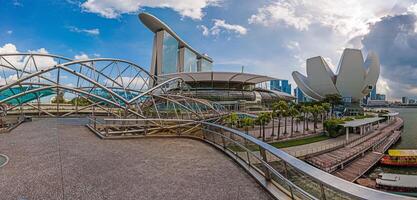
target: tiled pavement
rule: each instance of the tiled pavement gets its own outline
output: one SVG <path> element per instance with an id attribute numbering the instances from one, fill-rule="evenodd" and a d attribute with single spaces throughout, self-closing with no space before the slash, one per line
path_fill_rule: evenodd
<path id="1" fill-rule="evenodd" d="M 8 155 L 10 159 L 9 163 L 0 169 L 0 199 L 118 199 L 272 199 L 260 185 L 230 159 L 214 148 L 204 143 L 188 139 L 147 139 L 125 140 L 100 140 L 84 127 L 72 122 L 65 123 L 61 120 L 53 119 L 46 119 L 22 124 L 10 133 L 0 135 L 0 153 Z"/>

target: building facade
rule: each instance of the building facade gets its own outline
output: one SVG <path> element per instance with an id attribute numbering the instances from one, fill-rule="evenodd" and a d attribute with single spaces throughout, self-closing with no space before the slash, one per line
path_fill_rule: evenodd
<path id="1" fill-rule="evenodd" d="M 402 104 L 408 104 L 408 97 L 402 97 Z"/>
<path id="2" fill-rule="evenodd" d="M 296 103 L 310 102 L 314 101 L 314 100 L 310 98 L 306 95 L 305 95 L 301 89 L 297 87 L 297 88 L 294 89 L 294 94 Z"/>
<path id="3" fill-rule="evenodd" d="M 292 74 L 293 78 L 297 85 L 305 94 L 314 99 L 319 100 L 324 99 L 326 95 L 333 94 L 338 94 L 342 97 L 344 102 L 348 104 L 357 104 L 374 89 L 380 73 L 380 65 L 378 56 L 374 53 L 370 52 L 364 61 L 361 50 L 355 49 L 345 49 L 339 62 L 339 66 L 337 70 L 337 74 L 334 73 L 327 63 L 324 58 L 320 56 L 307 59 L 306 66 L 307 76 L 295 71 Z"/>
<path id="4" fill-rule="evenodd" d="M 154 34 L 152 57 L 150 69 L 151 74 L 156 76 L 173 73 L 184 72 L 207 72 L 212 71 L 213 60 L 208 55 L 199 53 L 186 43 L 172 30 L 163 22 L 151 14 L 145 13 L 139 14 L 139 18 L 144 25 L 151 30 Z"/>
<path id="5" fill-rule="evenodd" d="M 275 90 L 287 93 L 287 94 L 291 94 L 292 88 L 291 90 L 291 85 L 288 80 L 271 80 L 270 83 L 270 88 L 271 90 Z"/>
<path id="6" fill-rule="evenodd" d="M 169 27 L 163 22 L 154 16 L 147 13 L 141 13 L 139 16 L 140 21 L 155 34 L 153 43 L 152 60 L 150 68 L 150 72 L 156 79 L 151 85 L 155 86 L 169 80 L 182 80 L 188 87 L 188 91 L 182 91 L 170 90 L 169 94 L 180 94 L 189 97 L 212 101 L 223 106 L 229 110 L 237 110 L 241 111 L 252 110 L 264 110 L 269 109 L 273 102 L 281 100 L 291 101 L 295 98 L 291 94 L 291 86 L 288 82 L 288 80 L 284 80 L 279 83 L 280 90 L 271 90 L 257 86 L 278 79 L 262 75 L 239 72 L 212 72 L 213 61 L 208 55 L 199 53 L 190 46 L 184 41 Z"/>
<path id="7" fill-rule="evenodd" d="M 376 86 L 371 90 L 370 95 L 370 99 L 373 100 L 377 100 Z"/>

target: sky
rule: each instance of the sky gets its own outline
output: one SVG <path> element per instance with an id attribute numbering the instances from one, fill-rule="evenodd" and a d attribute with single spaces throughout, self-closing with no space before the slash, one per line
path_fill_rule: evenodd
<path id="1" fill-rule="evenodd" d="M 325 0 L 207 0 L 69 0 L 0 0 L 0 53 L 25 52 L 38 52 L 54 54 L 76 59 L 97 57 L 118 58 L 128 60 L 148 69 L 150 64 L 153 35 L 138 19 L 137 14 L 141 12 L 149 12 L 168 24 L 184 40 L 200 52 L 208 54 L 214 61 L 214 71 L 241 71 L 242 65 L 245 72 L 266 75 L 281 79 L 287 79 L 294 84 L 291 74 L 294 70 L 305 74 L 305 60 L 310 57 L 323 56 L 335 72 L 342 52 L 344 48 L 361 48 L 365 58 L 369 51 L 374 51 L 379 55 L 381 63 L 381 74 L 377 84 L 377 92 L 387 94 L 388 99 L 399 99 L 403 96 L 417 97 L 417 0 L 347 0 L 343 1 Z"/>

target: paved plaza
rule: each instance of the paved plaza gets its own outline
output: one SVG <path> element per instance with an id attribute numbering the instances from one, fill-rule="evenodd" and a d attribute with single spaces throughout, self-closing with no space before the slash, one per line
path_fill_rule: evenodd
<path id="1" fill-rule="evenodd" d="M 0 134 L 0 153 L 6 154 L 10 158 L 9 163 L 0 169 L 0 189 L 1 199 L 127 199 L 272 199 L 258 183 L 230 159 L 219 151 L 209 145 L 199 141 L 188 139 L 145 139 L 123 140 L 100 140 L 84 126 L 77 125 L 77 120 L 43 119 L 22 124 L 10 133 Z"/>

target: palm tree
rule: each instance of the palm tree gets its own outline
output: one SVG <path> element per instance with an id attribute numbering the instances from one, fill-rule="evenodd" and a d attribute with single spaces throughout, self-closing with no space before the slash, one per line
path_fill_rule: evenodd
<path id="1" fill-rule="evenodd" d="M 253 118 L 249 117 L 244 117 L 246 118 L 242 118 L 240 121 L 240 125 L 245 129 L 246 134 L 250 135 L 249 134 L 249 128 L 253 127 L 251 128 L 253 128 L 255 121 Z"/>
<path id="2" fill-rule="evenodd" d="M 290 116 L 289 109 L 288 107 L 285 111 L 284 109 L 282 115 L 284 118 L 284 134 L 288 134 L 287 129 L 287 117 L 288 117 Z"/>
<path id="3" fill-rule="evenodd" d="M 329 94 L 325 96 L 325 98 L 321 101 L 331 104 L 331 116 L 333 116 L 334 108 L 337 105 L 343 104 L 343 101 L 341 95 L 337 94 Z"/>
<path id="4" fill-rule="evenodd" d="M 300 109 L 301 112 L 303 117 L 303 133 L 305 132 L 306 128 L 306 119 L 307 107 L 303 105 L 302 105 Z"/>
<path id="5" fill-rule="evenodd" d="M 325 103 L 327 102 L 321 104 L 321 105 L 323 108 L 325 112 L 325 113 L 326 118 L 325 116 L 326 120 L 328 118 L 328 114 L 329 114 L 331 108 L 331 104 L 329 103 Z"/>
<path id="6" fill-rule="evenodd" d="M 305 131 L 306 129 L 308 132 L 309 128 L 309 116 L 312 112 L 312 106 L 306 106 L 305 109 L 305 119 L 306 127 Z"/>
<path id="7" fill-rule="evenodd" d="M 288 108 L 288 106 L 287 102 L 286 102 L 282 100 L 278 101 L 278 102 L 276 106 L 277 106 L 278 125 L 278 132 L 277 136 L 278 135 L 277 139 L 279 140 L 281 129 L 280 131 L 281 127 L 281 119 Z"/>
<path id="8" fill-rule="evenodd" d="M 255 120 L 253 118 L 249 117 L 245 117 L 240 120 L 240 125 L 244 128 L 247 135 L 249 135 L 249 128 L 253 128 L 254 126 Z M 247 146 L 247 141 L 245 138 L 245 146 Z"/>
<path id="9" fill-rule="evenodd" d="M 272 106 L 272 111 L 271 115 L 272 121 L 272 130 L 271 137 L 273 138 L 275 135 L 275 120 L 274 120 L 277 115 L 278 106 L 277 106 L 278 104 L 277 103 L 273 103 Z"/>
<path id="10" fill-rule="evenodd" d="M 299 111 L 296 109 L 295 105 L 292 105 L 289 109 L 289 115 L 291 118 L 291 137 L 293 136 L 294 128 L 294 118 L 298 116 L 299 115 Z"/>
<path id="11" fill-rule="evenodd" d="M 261 118 L 261 114 L 258 114 L 255 120 L 255 124 L 258 125 L 259 125 L 259 134 L 257 138 L 261 138 L 262 136 L 262 125 Z"/>
<path id="12" fill-rule="evenodd" d="M 315 106 L 312 106 L 311 112 L 313 116 L 314 122 L 314 133 L 316 133 L 317 125 L 317 123 L 318 115 L 324 111 L 322 110 L 324 110 L 322 106 L 317 105 L 313 105 Z"/>
<path id="13" fill-rule="evenodd" d="M 266 141 L 265 134 L 265 125 L 269 122 L 270 118 L 270 114 L 268 113 L 263 112 L 258 115 L 257 120 L 259 124 L 262 128 L 262 140 L 265 141 Z"/>
<path id="14" fill-rule="evenodd" d="M 300 121 L 304 120 L 304 119 L 303 115 L 300 114 L 296 116 L 296 131 L 298 134 L 299 130 Z"/>
<path id="15" fill-rule="evenodd" d="M 231 113 L 227 116 L 226 116 L 225 120 L 228 125 L 232 128 L 236 126 L 237 125 L 239 120 L 239 115 L 238 117 L 237 113 L 233 112 Z"/>

